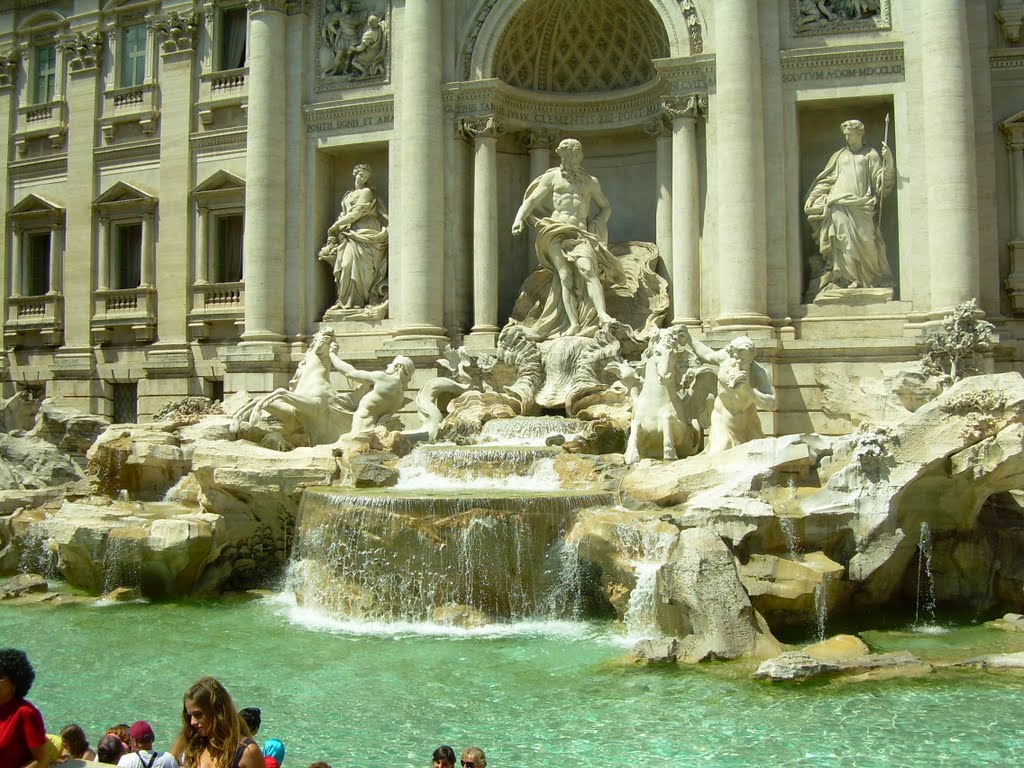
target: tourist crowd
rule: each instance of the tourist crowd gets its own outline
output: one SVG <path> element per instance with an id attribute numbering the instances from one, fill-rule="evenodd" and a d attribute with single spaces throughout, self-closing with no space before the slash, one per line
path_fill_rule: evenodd
<path id="1" fill-rule="evenodd" d="M 66 725 L 58 734 L 47 734 L 41 712 L 26 699 L 35 678 L 35 673 L 26 654 L 20 649 L 0 649 L 0 768 L 48 768 L 73 758 L 115 765 L 119 768 L 282 768 L 285 758 L 285 746 L 279 739 L 269 738 L 261 745 L 253 738 L 261 728 L 261 710 L 254 706 L 237 711 L 229 692 L 213 677 L 201 678 L 186 691 L 183 697 L 181 730 L 167 751 L 155 749 L 155 734 L 149 723 L 143 720 L 110 726 L 93 749 L 83 729 L 77 724 Z M 486 756 L 479 747 L 469 747 L 463 751 L 459 763 L 462 768 L 487 768 Z M 454 768 L 457 756 L 451 747 L 444 745 L 434 750 L 431 768 Z M 332 768 L 325 762 L 315 762 L 308 768 Z"/>

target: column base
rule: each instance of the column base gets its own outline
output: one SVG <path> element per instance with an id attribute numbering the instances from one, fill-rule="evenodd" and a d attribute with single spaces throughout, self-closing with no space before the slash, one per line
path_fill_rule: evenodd
<path id="1" fill-rule="evenodd" d="M 289 346 L 283 340 L 268 342 L 243 341 L 233 348 L 228 348 L 222 357 L 225 369 L 224 382 L 225 394 L 233 394 L 243 390 L 253 394 L 264 394 L 280 387 L 286 387 L 295 368 Z"/>
<path id="2" fill-rule="evenodd" d="M 693 317 L 682 317 L 680 318 L 674 318 L 671 322 L 671 326 L 685 326 L 693 328 L 698 328 L 702 327 L 702 322 L 699 318 Z"/>
<path id="3" fill-rule="evenodd" d="M 272 344 L 284 342 L 285 338 L 283 334 L 278 333 L 267 330 L 258 330 L 247 330 L 242 333 L 241 338 L 241 343 L 268 343 Z"/>
<path id="4" fill-rule="evenodd" d="M 497 326 L 484 325 L 474 327 L 464 340 L 467 350 L 472 351 L 492 351 L 496 349 L 497 339 L 500 332 Z"/>
<path id="5" fill-rule="evenodd" d="M 724 314 L 715 319 L 714 326 L 717 329 L 742 331 L 753 330 L 765 330 L 772 331 L 771 320 L 767 315 L 756 313 L 739 313 L 735 314 Z"/>

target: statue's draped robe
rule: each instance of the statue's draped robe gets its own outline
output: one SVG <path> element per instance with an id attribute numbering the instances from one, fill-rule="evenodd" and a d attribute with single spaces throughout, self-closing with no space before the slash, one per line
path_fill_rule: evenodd
<path id="1" fill-rule="evenodd" d="M 386 297 L 387 279 L 388 216 L 383 204 L 374 196 L 372 203 L 359 219 L 337 234 L 338 243 L 332 259 L 328 259 L 332 266 L 338 292 L 337 306 L 346 309 L 367 307 L 383 302 Z M 345 194 L 342 203 L 342 217 L 351 210 L 356 189 Z"/>
<path id="2" fill-rule="evenodd" d="M 892 276 L 883 239 L 876 223 L 876 212 L 879 195 L 891 191 L 895 181 L 895 169 L 884 168 L 877 150 L 864 148 L 855 152 L 846 146 L 832 155 L 825 168 L 816 178 L 806 200 L 804 208 L 827 269 L 833 274 L 830 282 L 857 283 L 863 287 L 886 287 L 892 285 Z"/>
<path id="3" fill-rule="evenodd" d="M 539 316 L 529 324 L 529 335 L 536 339 L 547 339 L 565 332 L 571 324 L 564 306 L 560 278 L 555 265 L 551 262 L 550 250 L 553 245 L 558 245 L 567 261 L 572 262 L 585 255 L 592 257 L 593 267 L 603 288 L 625 284 L 627 277 L 618 258 L 609 250 L 607 224 L 603 220 L 593 219 L 588 224 L 589 229 L 585 231 L 574 225 L 542 215 L 529 217 L 528 222 L 536 229 L 536 252 L 540 266 L 550 271 L 552 276 L 549 290 Z M 571 291 L 576 298 L 580 329 L 578 336 L 593 336 L 600 326 L 595 309 L 587 294 L 584 278 L 577 273 Z M 527 189 L 524 197 L 529 197 L 539 182 L 539 177 Z M 571 243 L 585 239 L 590 248 Z"/>

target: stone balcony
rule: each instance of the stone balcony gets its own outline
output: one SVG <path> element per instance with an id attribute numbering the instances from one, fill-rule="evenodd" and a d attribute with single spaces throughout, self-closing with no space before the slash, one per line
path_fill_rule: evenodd
<path id="1" fill-rule="evenodd" d="M 19 158 L 25 157 L 33 140 L 47 140 L 51 148 L 59 149 L 63 148 L 67 131 L 67 104 L 62 98 L 48 102 L 22 106 L 17 109 L 16 123 L 13 137 Z"/>
<path id="2" fill-rule="evenodd" d="M 193 307 L 188 316 L 188 325 L 191 338 L 197 340 L 203 340 L 210 337 L 212 328 L 216 325 L 234 325 L 240 333 L 244 323 L 245 291 L 244 281 L 219 283 L 197 283 L 192 287 Z"/>
<path id="3" fill-rule="evenodd" d="M 130 331 L 138 342 L 151 341 L 155 337 L 157 317 L 156 310 L 156 291 L 151 287 L 139 287 L 127 289 L 114 289 L 98 290 L 93 292 L 93 309 L 91 327 L 94 341 L 101 343 L 110 342 L 119 331 Z"/>
<path id="4" fill-rule="evenodd" d="M 45 295 L 29 296 L 10 296 L 7 300 L 7 312 L 3 330 L 5 342 L 11 346 L 24 346 L 36 343 L 46 346 L 58 346 L 63 343 L 64 327 L 64 308 L 63 295 L 56 293 L 50 293 Z"/>
<path id="5" fill-rule="evenodd" d="M 216 111 L 232 108 L 244 109 L 248 100 L 248 67 L 234 69 L 209 72 L 200 75 L 199 96 L 196 106 L 200 123 L 209 129 L 215 122 Z"/>
<path id="6" fill-rule="evenodd" d="M 158 100 L 159 94 L 158 86 L 153 83 L 144 83 L 140 85 L 110 89 L 104 92 L 102 116 L 100 122 L 105 141 L 109 143 L 115 141 L 119 128 L 129 125 L 136 125 L 143 136 L 151 136 L 155 133 L 159 116 Z"/>

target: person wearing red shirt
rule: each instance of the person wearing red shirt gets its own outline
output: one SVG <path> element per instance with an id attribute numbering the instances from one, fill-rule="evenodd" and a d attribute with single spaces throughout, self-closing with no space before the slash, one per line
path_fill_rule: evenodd
<path id="1" fill-rule="evenodd" d="M 25 652 L 15 649 L 0 649 L 0 768 L 48 768 L 50 764 L 47 746 L 47 739 L 42 715 L 36 707 L 24 699 L 36 676 Z"/>

